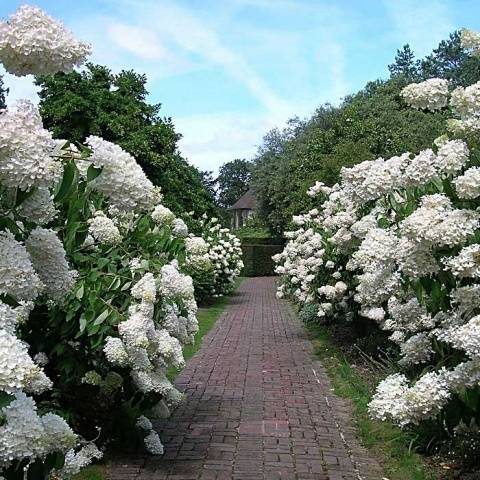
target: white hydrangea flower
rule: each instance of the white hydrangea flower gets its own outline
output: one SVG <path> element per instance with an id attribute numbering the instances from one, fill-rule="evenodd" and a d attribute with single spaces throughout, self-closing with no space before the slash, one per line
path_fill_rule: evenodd
<path id="1" fill-rule="evenodd" d="M 74 449 L 68 450 L 65 456 L 65 465 L 59 470 L 53 470 L 52 476 L 54 480 L 66 480 L 78 474 L 84 468 L 89 465 L 95 460 L 99 460 L 103 457 L 103 453 L 92 442 L 82 447 L 77 453 Z"/>
<path id="2" fill-rule="evenodd" d="M 26 249 L 21 243 L 17 242 L 12 234 L 8 232 L 0 232 L 0 293 L 11 295 L 16 299 L 21 300 L 35 300 L 43 288 L 43 284 L 35 271 L 30 257 Z"/>
<path id="3" fill-rule="evenodd" d="M 480 385 L 480 358 L 477 357 L 472 360 L 460 363 L 452 370 L 446 373 L 445 377 L 449 388 L 453 391 L 461 391 L 466 388 L 471 388 Z"/>
<path id="4" fill-rule="evenodd" d="M 466 209 L 462 210 L 454 209 L 449 198 L 442 194 L 425 195 L 421 201 L 420 206 L 408 217 L 400 224 L 402 234 L 416 242 L 425 241 L 437 246 L 452 246 L 461 244 L 467 240 L 474 232 L 478 226 L 479 220 L 479 216 L 478 212 Z"/>
<path id="5" fill-rule="evenodd" d="M 465 171 L 463 175 L 457 177 L 453 180 L 456 190 L 457 194 L 459 198 L 468 199 L 474 199 L 480 196 L 480 167 L 471 167 Z"/>
<path id="6" fill-rule="evenodd" d="M 45 352 L 38 352 L 33 358 L 34 362 L 41 367 L 45 366 L 49 363 L 49 359 Z"/>
<path id="7" fill-rule="evenodd" d="M 480 278 L 480 244 L 474 244 L 463 248 L 462 249 L 457 256 L 446 258 L 443 260 L 446 268 L 450 270 L 456 277 L 476 278 Z"/>
<path id="8" fill-rule="evenodd" d="M 139 165 L 134 158 L 120 147 L 97 136 L 89 136 L 85 141 L 92 150 L 92 154 L 88 159 L 97 167 L 102 167 L 102 172 L 90 185 L 109 199 L 111 205 L 120 212 L 128 212 L 139 209 L 151 209 L 158 199 L 158 193 Z"/>
<path id="9" fill-rule="evenodd" d="M 179 218 L 177 218 L 173 221 L 172 226 L 172 231 L 173 235 L 177 237 L 184 238 L 188 235 L 188 228 L 184 221 Z"/>
<path id="10" fill-rule="evenodd" d="M 462 29 L 460 33 L 461 46 L 466 49 L 471 49 L 473 54 L 478 54 L 480 51 L 480 34 L 471 30 L 467 29 Z"/>
<path id="11" fill-rule="evenodd" d="M 61 301 L 67 295 L 74 285 L 77 272 L 70 269 L 66 259 L 66 253 L 61 242 L 54 230 L 38 227 L 30 233 L 30 235 L 26 241 L 26 247 L 29 253 L 36 271 L 40 277 L 45 286 L 45 292 L 53 301 Z"/>
<path id="12" fill-rule="evenodd" d="M 455 113 L 456 113 L 463 119 L 470 117 L 478 117 L 480 114 L 480 81 L 465 88 L 463 87 L 458 87 L 452 92 L 451 96 L 450 103 Z"/>
<path id="13" fill-rule="evenodd" d="M 0 180 L 4 186 L 17 187 L 23 190 L 27 190 L 34 186 L 39 187 L 46 187 L 54 185 L 59 179 L 63 170 L 62 163 L 54 159 L 50 156 L 55 144 L 51 133 L 43 128 L 42 121 L 37 109 L 29 101 L 19 101 L 14 109 L 8 109 L 0 114 Z"/>
<path id="14" fill-rule="evenodd" d="M 76 442 L 76 436 L 63 419 L 50 413 L 40 417 L 37 413 L 37 408 L 32 398 L 26 396 L 23 392 L 17 391 L 14 400 L 0 411 L 6 419 L 0 427 L 0 468 L 8 466 L 13 460 L 34 459 L 38 457 L 43 457 L 49 453 L 55 451 L 65 452 L 74 446 Z"/>
<path id="15" fill-rule="evenodd" d="M 452 303 L 455 307 L 456 311 L 461 315 L 466 315 L 471 316 L 474 310 L 480 308 L 480 285 L 470 285 L 472 286 L 459 287 L 452 291 L 450 295 Z"/>
<path id="16" fill-rule="evenodd" d="M 175 216 L 172 211 L 163 205 L 159 204 L 160 205 L 156 205 L 151 215 L 154 222 L 160 226 L 169 225 L 175 220 Z"/>
<path id="17" fill-rule="evenodd" d="M 123 239 L 118 228 L 111 219 L 106 216 L 103 211 L 96 211 L 93 217 L 88 220 L 89 225 L 88 232 L 95 240 L 101 244 L 114 245 L 118 243 Z"/>
<path id="18" fill-rule="evenodd" d="M 173 298 L 178 297 L 189 298 L 193 298 L 194 290 L 192 279 L 190 276 L 182 274 L 174 264 L 170 263 L 162 267 L 161 270 L 159 284 L 159 292 L 164 296 Z"/>
<path id="19" fill-rule="evenodd" d="M 420 332 L 407 339 L 400 347 L 402 357 L 398 364 L 405 366 L 409 366 L 427 362 L 434 352 L 431 346 L 431 340 L 429 335 L 423 332 Z"/>
<path id="20" fill-rule="evenodd" d="M 439 147 L 435 161 L 436 167 L 440 172 L 448 174 L 454 174 L 460 171 L 465 166 L 469 159 L 469 150 L 467 144 L 462 140 L 452 140 L 444 143 Z"/>
<path id="21" fill-rule="evenodd" d="M 92 49 L 88 44 L 77 41 L 69 31 L 60 23 L 35 6 L 24 5 L 4 23 L 0 23 L 0 61 L 8 72 L 18 76 L 22 76 L 30 74 L 38 75 L 47 74 L 53 74 L 57 72 L 69 72 L 76 66 L 83 64 Z"/>
<path id="22" fill-rule="evenodd" d="M 37 187 L 31 195 L 23 201 L 17 209 L 18 214 L 27 220 L 42 226 L 48 224 L 55 218 L 58 213 L 53 202 L 53 197 L 48 188 L 42 187 Z"/>
<path id="23" fill-rule="evenodd" d="M 448 80 L 438 78 L 434 78 L 418 83 L 413 83 L 408 85 L 402 90 L 401 94 L 407 104 L 412 107 L 417 109 L 434 111 L 439 110 L 447 106 L 448 102 Z"/>
<path id="24" fill-rule="evenodd" d="M 438 331 L 437 336 L 438 339 L 451 344 L 454 348 L 465 351 L 466 354 L 471 358 L 476 357 L 480 357 L 480 316 L 475 316 L 464 325 L 458 326 L 453 326 L 446 329 Z"/>
<path id="25" fill-rule="evenodd" d="M 156 286 L 154 277 L 152 273 L 148 272 L 132 287 L 131 292 L 132 296 L 137 299 L 146 302 L 154 303 L 156 299 Z"/>
<path id="26" fill-rule="evenodd" d="M 158 435 L 155 431 L 151 431 L 144 439 L 144 443 L 147 451 L 153 455 L 163 455 L 164 449 L 162 444 Z"/>
<path id="27" fill-rule="evenodd" d="M 145 431 L 151 431 L 153 427 L 153 426 L 151 422 L 148 418 L 143 415 L 139 416 L 136 421 L 136 426 L 141 429 Z"/>
<path id="28" fill-rule="evenodd" d="M 388 377 L 379 384 L 369 406 L 369 411 L 371 416 L 380 420 L 390 420 L 399 425 L 404 426 L 411 423 L 416 424 L 423 420 L 434 416 L 439 413 L 451 396 L 448 387 L 445 373 L 430 372 L 422 376 L 413 386 L 409 387 L 407 378 L 401 374 L 395 374 Z"/>
<path id="29" fill-rule="evenodd" d="M 14 334 L 10 333 L 6 330 L 0 330 L 0 390 L 12 393 L 18 390 L 23 390 L 34 393 L 40 393 L 51 388 L 52 383 L 37 364 L 32 360 L 28 353 L 28 349 L 27 345 L 18 339 Z"/>
<path id="30" fill-rule="evenodd" d="M 192 255 L 205 255 L 208 251 L 208 245 L 202 237 L 190 237 L 185 239 L 185 246 L 187 254 Z"/>
<path id="31" fill-rule="evenodd" d="M 128 354 L 122 341 L 120 338 L 112 337 L 107 337 L 103 349 L 106 357 L 108 361 L 114 365 L 122 366 L 126 366 L 128 363 Z"/>

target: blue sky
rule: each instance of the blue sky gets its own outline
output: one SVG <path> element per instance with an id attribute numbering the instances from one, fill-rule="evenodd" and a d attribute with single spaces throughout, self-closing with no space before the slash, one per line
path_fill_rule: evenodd
<path id="1" fill-rule="evenodd" d="M 480 2 L 474 0 L 183 0 L 36 0 L 35 4 L 65 23 L 77 37 L 93 44 L 92 61 L 107 65 L 115 71 L 132 68 L 147 75 L 151 102 L 162 102 L 164 114 L 172 117 L 177 129 L 183 136 L 180 147 L 185 156 L 200 169 L 216 170 L 223 163 L 237 157 L 252 157 L 265 132 L 275 126 L 281 126 L 292 116 L 307 116 L 319 105 L 327 101 L 335 104 L 346 94 L 357 91 L 369 80 L 387 77 L 387 66 L 393 59 L 396 49 L 408 42 L 418 56 L 425 55 L 453 30 L 465 27 L 480 30 Z M 36 98 L 30 78 L 17 79 L 7 76 L 6 81 L 11 88 L 10 102 L 17 98 Z M 3 19 L 26 1 L 1 0 L 0 15 Z"/>

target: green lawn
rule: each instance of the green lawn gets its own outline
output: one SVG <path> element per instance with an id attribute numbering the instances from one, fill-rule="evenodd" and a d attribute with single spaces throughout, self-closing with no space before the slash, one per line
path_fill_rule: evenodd
<path id="1" fill-rule="evenodd" d="M 186 361 L 197 352 L 201 345 L 203 336 L 209 332 L 225 309 L 229 299 L 229 296 L 216 299 L 207 307 L 199 308 L 197 317 L 199 325 L 199 330 L 196 336 L 194 345 L 188 345 L 184 347 L 184 357 Z M 102 465 L 92 465 L 82 470 L 80 474 L 74 477 L 75 480 L 104 480 L 103 469 Z M 180 371 L 179 369 L 171 368 L 167 371 L 167 375 L 172 381 Z M 235 287 L 235 291 L 244 279 L 243 277 L 237 277 Z"/>
<path id="2" fill-rule="evenodd" d="M 73 478 L 76 480 L 104 480 L 105 478 L 103 472 L 103 467 L 100 465 L 92 465 L 85 468 L 77 475 Z"/>
<path id="3" fill-rule="evenodd" d="M 364 375 L 360 375 L 356 369 L 334 343 L 330 334 L 326 328 L 312 323 L 306 327 L 311 335 L 316 354 L 321 360 L 329 375 L 336 394 L 352 401 L 354 410 L 354 418 L 358 431 L 361 443 L 371 451 L 381 462 L 388 480 L 436 480 L 440 478 L 438 470 L 434 471 L 424 462 L 420 456 L 411 450 L 413 439 L 410 435 L 393 425 L 388 423 L 374 421 L 369 418 L 367 408 L 373 389 L 374 381 L 367 382 Z"/>

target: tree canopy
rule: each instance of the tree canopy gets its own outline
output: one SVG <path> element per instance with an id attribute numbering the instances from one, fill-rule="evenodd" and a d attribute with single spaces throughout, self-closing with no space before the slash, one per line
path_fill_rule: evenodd
<path id="1" fill-rule="evenodd" d="M 177 213 L 192 211 L 200 213 L 214 210 L 214 200 L 210 191 L 203 183 L 203 174 L 179 155 L 177 146 L 180 136 L 175 130 L 171 119 L 160 116 L 160 104 L 151 104 L 147 103 L 146 76 L 130 71 L 123 71 L 115 75 L 105 66 L 89 64 L 83 72 L 58 73 L 53 76 L 36 77 L 36 84 L 40 86 L 40 110 L 45 127 L 51 130 L 56 138 L 61 138 L 80 143 L 89 135 L 97 135 L 107 140 L 118 144 L 135 157 L 153 183 L 161 187 L 164 195 L 164 203 Z"/>
<path id="2" fill-rule="evenodd" d="M 220 167 L 218 176 L 216 180 L 218 191 L 218 203 L 220 207 L 227 208 L 231 206 L 248 190 L 251 176 L 251 162 L 244 159 L 237 159 L 225 163 Z"/>

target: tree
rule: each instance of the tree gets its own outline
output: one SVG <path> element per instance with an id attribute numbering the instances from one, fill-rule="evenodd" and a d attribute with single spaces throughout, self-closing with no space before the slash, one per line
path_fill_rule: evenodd
<path id="1" fill-rule="evenodd" d="M 0 76 L 0 110 L 6 108 L 6 96 L 8 93 L 8 88 L 4 87 L 3 77 Z"/>
<path id="2" fill-rule="evenodd" d="M 480 59 L 475 56 L 469 55 L 468 51 L 462 48 L 459 31 L 450 34 L 449 39 L 441 41 L 438 47 L 428 56 L 420 62 L 421 77 L 426 78 L 438 77 L 447 79 L 455 86 L 459 85 L 466 86 L 474 83 L 480 79 Z"/>
<path id="3" fill-rule="evenodd" d="M 89 64 L 84 71 L 38 77 L 35 83 L 40 86 L 40 109 L 45 127 L 50 129 L 55 137 L 69 140 L 73 142 L 82 142 L 88 135 L 97 135 L 107 140 L 118 144 L 135 157 L 153 183 L 161 187 L 164 195 L 164 203 L 177 213 L 192 211 L 199 213 L 206 211 L 211 213 L 214 208 L 214 199 L 210 191 L 203 185 L 201 172 L 190 164 L 179 154 L 177 146 L 180 136 L 175 130 L 171 119 L 160 117 L 161 104 L 147 104 L 146 76 L 138 74 L 133 71 L 123 71 L 118 74 L 114 74 L 104 66 Z"/>
<path id="4" fill-rule="evenodd" d="M 418 65 L 415 60 L 415 56 L 409 45 L 410 44 L 405 44 L 402 49 L 398 49 L 396 54 L 394 63 L 389 65 L 388 68 L 392 77 L 401 75 L 410 81 L 414 80 L 418 78 Z"/>
<path id="5" fill-rule="evenodd" d="M 220 167 L 218 176 L 216 180 L 218 187 L 218 202 L 220 207 L 226 208 L 230 207 L 248 190 L 251 176 L 251 162 L 244 159 L 235 159 L 235 160 L 225 163 Z"/>
<path id="6" fill-rule="evenodd" d="M 211 171 L 201 171 L 202 183 L 205 187 L 210 193 L 212 197 L 216 199 L 217 195 L 217 181 L 215 177 L 214 179 L 213 172 Z"/>

